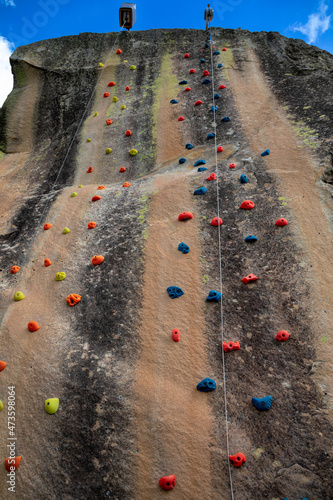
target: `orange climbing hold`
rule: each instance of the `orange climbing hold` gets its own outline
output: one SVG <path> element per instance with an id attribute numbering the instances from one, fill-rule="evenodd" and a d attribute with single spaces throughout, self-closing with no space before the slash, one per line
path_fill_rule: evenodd
<path id="1" fill-rule="evenodd" d="M 100 255 L 95 255 L 92 259 L 92 264 L 95 266 L 100 264 L 104 261 L 104 257 Z"/>
<path id="2" fill-rule="evenodd" d="M 124 167 L 120 167 L 119 172 L 125 172 L 126 170 L 126 168 Z"/>
<path id="3" fill-rule="evenodd" d="M 218 146 L 217 149 L 218 154 L 219 152 L 223 152 L 223 147 L 222 146 Z"/>
<path id="4" fill-rule="evenodd" d="M 275 225 L 279 226 L 283 227 L 281 226 L 285 226 L 289 223 L 288 222 L 286 219 L 282 218 L 278 219 L 275 223 Z"/>
<path id="5" fill-rule="evenodd" d="M 110 125 L 114 122 L 110 119 L 106 119 L 106 124 L 108 125 Z"/>
<path id="6" fill-rule="evenodd" d="M 126 182 L 125 182 L 122 187 L 129 187 L 132 185 L 130 183 Z"/>
<path id="7" fill-rule="evenodd" d="M 12 267 L 10 271 L 11 274 L 15 274 L 20 270 L 20 266 L 12 266 Z"/>
<path id="8" fill-rule="evenodd" d="M 195 72 L 195 71 L 192 67 L 189 71 L 190 74 L 194 74 Z"/>
<path id="9" fill-rule="evenodd" d="M 192 219 L 193 217 L 192 213 L 188 212 L 183 212 L 179 214 L 178 219 L 180 221 L 189 220 L 187 219 Z"/>
<path id="10" fill-rule="evenodd" d="M 49 230 L 52 226 L 53 225 L 49 223 L 45 223 L 44 226 L 44 230 Z"/>
<path id="11" fill-rule="evenodd" d="M 38 330 L 39 330 L 40 327 L 36 321 L 30 321 L 28 324 L 28 329 L 30 332 L 34 332 Z"/>
<path id="12" fill-rule="evenodd" d="M 46 258 L 44 261 L 44 266 L 47 267 L 51 265 L 52 263 L 50 259 Z"/>
<path id="13" fill-rule="evenodd" d="M 77 294 L 71 294 L 67 296 L 66 300 L 69 306 L 73 306 L 77 304 L 81 299 L 81 296 Z"/>
<path id="14" fill-rule="evenodd" d="M 253 202 L 249 200 L 246 200 L 242 202 L 240 206 L 241 209 L 245 209 L 249 210 L 254 208 L 255 206 L 254 202 Z"/>
<path id="15" fill-rule="evenodd" d="M 236 168 L 238 166 L 234 163 L 231 163 L 229 166 L 230 169 Z"/>
<path id="16" fill-rule="evenodd" d="M 92 221 L 88 223 L 88 228 L 91 229 L 95 228 L 97 224 L 95 223 L 97 222 Z"/>
<path id="17" fill-rule="evenodd" d="M 185 53 L 184 58 L 189 58 L 190 57 L 188 53 Z"/>
<path id="18" fill-rule="evenodd" d="M 116 85 L 115 82 L 112 81 L 108 83 L 108 87 L 112 87 Z"/>
<path id="19" fill-rule="evenodd" d="M 176 342 L 179 342 L 180 340 L 180 334 L 179 330 L 175 328 L 175 329 L 172 330 L 172 340 Z"/>
<path id="20" fill-rule="evenodd" d="M 197 100 L 194 105 L 195 106 L 197 106 L 202 104 L 204 103 L 200 100 Z"/>
<path id="21" fill-rule="evenodd" d="M 213 172 L 212 172 L 209 177 L 206 178 L 207 182 L 208 181 L 216 180 L 216 174 Z"/>
<path id="22" fill-rule="evenodd" d="M 0 371 L 3 371 L 7 364 L 6 362 L 0 360 Z"/>
<path id="23" fill-rule="evenodd" d="M 102 185 L 99 185 L 97 189 L 98 190 L 102 190 L 106 189 L 106 187 Z"/>
<path id="24" fill-rule="evenodd" d="M 10 473 L 14 471 L 16 471 L 20 464 L 21 460 L 21 456 L 16 456 L 14 457 L 6 458 L 5 460 L 5 464 L 6 470 Z"/>
<path id="25" fill-rule="evenodd" d="M 130 87 L 128 86 L 127 85 L 125 90 L 128 91 L 130 90 Z"/>
<path id="26" fill-rule="evenodd" d="M 209 76 L 209 71 L 208 70 L 204 70 L 203 73 L 202 77 L 203 76 Z"/>
<path id="27" fill-rule="evenodd" d="M 122 50 L 118 48 L 116 52 L 118 54 L 122 54 Z"/>
<path id="28" fill-rule="evenodd" d="M 241 281 L 245 283 L 246 284 L 247 284 L 251 282 L 256 281 L 258 278 L 252 273 L 247 276 L 241 279 Z"/>
<path id="29" fill-rule="evenodd" d="M 93 202 L 97 201 L 101 199 L 101 196 L 97 195 L 93 196 L 91 201 Z"/>
<path id="30" fill-rule="evenodd" d="M 178 119 L 178 121 L 184 121 L 184 117 L 182 116 L 181 115 Z"/>
<path id="31" fill-rule="evenodd" d="M 90 166 L 87 170 L 87 173 L 89 173 L 93 172 L 93 167 Z"/>
<path id="32" fill-rule="evenodd" d="M 212 219 L 211 224 L 212 226 L 217 227 L 222 225 L 223 223 L 222 219 L 218 217 L 216 217 Z"/>
<path id="33" fill-rule="evenodd" d="M 241 349 L 240 348 L 240 343 L 238 342 L 229 342 L 223 341 L 222 347 L 223 347 L 224 352 L 228 352 Z"/>
<path id="34" fill-rule="evenodd" d="M 126 130 L 125 135 L 127 136 L 131 136 L 132 134 L 130 130 Z"/>
<path id="35" fill-rule="evenodd" d="M 191 88 L 190 87 L 186 87 L 184 91 L 191 91 Z"/>
<path id="36" fill-rule="evenodd" d="M 235 455 L 229 455 L 229 459 L 234 463 L 232 464 L 236 467 L 239 467 L 244 463 L 246 462 L 246 458 L 244 454 L 242 453 L 238 453 Z"/>
<path id="37" fill-rule="evenodd" d="M 103 94 L 104 99 L 105 98 L 106 98 L 110 96 L 110 93 L 106 92 Z"/>
<path id="38" fill-rule="evenodd" d="M 222 84 L 222 85 L 219 86 L 219 89 L 223 89 L 227 87 L 226 86 Z"/>

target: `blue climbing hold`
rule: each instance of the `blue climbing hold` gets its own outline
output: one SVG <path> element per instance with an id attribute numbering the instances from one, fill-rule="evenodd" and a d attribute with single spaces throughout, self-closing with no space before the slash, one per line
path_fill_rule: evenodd
<path id="1" fill-rule="evenodd" d="M 183 158 L 183 157 L 179 159 L 179 164 L 182 164 L 186 162 L 186 158 Z"/>
<path id="2" fill-rule="evenodd" d="M 207 139 L 211 139 L 215 137 L 215 133 L 208 133 L 207 138 Z"/>
<path id="3" fill-rule="evenodd" d="M 255 408 L 260 411 L 268 411 L 272 405 L 273 399 L 270 395 L 263 398 L 252 398 L 252 402 Z"/>
<path id="4" fill-rule="evenodd" d="M 207 79 L 205 79 L 200 83 L 205 84 L 210 84 L 211 82 L 211 80 Z"/>
<path id="5" fill-rule="evenodd" d="M 189 253 L 190 249 L 190 247 L 186 244 L 182 242 L 178 245 L 178 250 L 182 252 L 184 254 L 185 254 Z"/>
<path id="6" fill-rule="evenodd" d="M 209 378 L 206 378 L 197 384 L 197 390 L 201 392 L 207 392 L 212 391 L 216 389 L 216 385 L 215 381 Z"/>
<path id="7" fill-rule="evenodd" d="M 175 286 L 171 286 L 167 288 L 167 291 L 171 299 L 177 298 L 183 295 L 185 293 L 179 287 Z"/>
<path id="8" fill-rule="evenodd" d="M 217 92 L 214 96 L 215 99 L 220 99 L 220 96 Z"/>
<path id="9" fill-rule="evenodd" d="M 206 193 L 207 192 L 207 188 L 205 187 L 199 187 L 201 188 L 196 189 L 193 194 L 196 195 L 202 195 Z"/>
<path id="10" fill-rule="evenodd" d="M 218 107 L 216 106 L 211 106 L 211 109 L 209 110 L 213 111 L 211 112 L 218 111 Z"/>
<path id="11" fill-rule="evenodd" d="M 209 48 L 209 45 L 206 41 L 205 46 L 207 48 Z"/>
<path id="12" fill-rule="evenodd" d="M 179 86 L 180 85 L 188 84 L 188 81 L 187 80 L 183 80 L 179 82 Z"/>
<path id="13" fill-rule="evenodd" d="M 199 167 L 197 171 L 200 172 L 206 171 L 208 169 L 205 167 Z"/>
<path id="14" fill-rule="evenodd" d="M 175 99 L 173 99 L 169 102 L 172 104 L 175 104 L 179 102 Z"/>
<path id="15" fill-rule="evenodd" d="M 258 241 L 258 238 L 252 235 L 250 235 L 245 238 L 245 242 L 253 242 Z"/>
<path id="16" fill-rule="evenodd" d="M 202 63 L 205 63 L 206 61 L 206 60 L 202 58 L 203 59 L 200 59 L 201 64 Z"/>
<path id="17" fill-rule="evenodd" d="M 210 290 L 210 291 L 206 299 L 208 301 L 214 301 L 219 302 L 221 299 L 222 295 L 221 293 L 214 290 Z"/>
<path id="18" fill-rule="evenodd" d="M 220 55 L 220 52 L 219 51 L 215 51 L 214 50 L 213 55 Z"/>
<path id="19" fill-rule="evenodd" d="M 243 185 L 243 183 L 248 183 L 248 179 L 246 175 L 242 174 L 240 177 L 240 181 Z"/>
<path id="20" fill-rule="evenodd" d="M 222 62 L 221 64 L 220 62 L 218 65 L 218 68 L 222 68 L 223 66 Z"/>
<path id="21" fill-rule="evenodd" d="M 270 151 L 271 150 L 267 149 L 261 153 L 261 156 L 266 156 L 270 154 Z"/>
<path id="22" fill-rule="evenodd" d="M 194 146 L 190 143 L 187 143 L 185 147 L 187 147 L 185 148 L 189 150 L 193 149 Z"/>
<path id="23" fill-rule="evenodd" d="M 224 117 L 220 120 L 223 122 L 229 122 L 230 120 L 231 119 L 227 116 Z"/>
<path id="24" fill-rule="evenodd" d="M 195 167 L 206 164 L 206 161 L 201 159 L 202 160 L 199 160 L 194 163 L 194 167 Z"/>

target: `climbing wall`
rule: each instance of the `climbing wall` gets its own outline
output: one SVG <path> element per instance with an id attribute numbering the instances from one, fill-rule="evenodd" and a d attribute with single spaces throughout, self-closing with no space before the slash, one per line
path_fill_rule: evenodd
<path id="1" fill-rule="evenodd" d="M 67 37 L 19 48 L 11 58 L 16 86 L 0 112 L 0 154 L 2 233 L 1 271 L 4 277 L 1 292 L 0 404 L 1 452 L 4 466 L 1 472 L 1 498 L 10 498 L 12 486 L 20 498 L 66 498 L 159 499 L 166 495 L 178 499 L 295 499 L 324 500 L 332 498 L 332 395 L 331 391 L 332 257 L 331 192 L 329 186 L 330 114 L 321 110 L 322 99 L 327 99 L 333 59 L 328 53 L 273 34 L 253 34 L 240 30 L 213 29 L 206 31 L 170 30 Z M 325 85 L 321 96 L 312 94 L 318 71 Z M 279 63 L 279 71 L 271 69 L 273 56 Z M 305 91 L 297 97 L 300 76 Z M 302 70 L 306 58 L 308 71 Z"/>

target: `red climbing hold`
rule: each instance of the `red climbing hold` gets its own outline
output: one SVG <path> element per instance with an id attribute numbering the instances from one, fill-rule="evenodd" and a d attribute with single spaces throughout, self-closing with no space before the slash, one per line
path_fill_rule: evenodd
<path id="1" fill-rule="evenodd" d="M 223 147 L 222 146 L 218 146 L 217 149 L 218 154 L 219 152 L 223 152 Z"/>
<path id="2" fill-rule="evenodd" d="M 127 136 L 131 136 L 132 134 L 130 130 L 126 130 L 125 135 Z"/>
<path id="3" fill-rule="evenodd" d="M 211 224 L 212 226 L 217 227 L 222 225 L 223 223 L 222 219 L 218 217 L 216 217 L 212 219 Z"/>
<path id="4" fill-rule="evenodd" d="M 209 76 L 209 71 L 208 70 L 204 70 L 203 73 L 202 77 L 203 76 Z"/>
<path id="5" fill-rule="evenodd" d="M 125 182 L 122 187 L 129 187 L 132 185 L 130 183 L 126 182 Z"/>
<path id="6" fill-rule="evenodd" d="M 98 190 L 102 190 L 106 189 L 106 187 L 102 185 L 99 185 L 97 189 Z"/>
<path id="7" fill-rule="evenodd" d="M 288 223 L 289 222 L 285 219 L 282 218 L 278 219 L 275 223 L 275 225 L 280 226 L 286 226 Z"/>
<path id="8" fill-rule="evenodd" d="M 194 105 L 195 106 L 197 106 L 202 104 L 204 103 L 200 100 L 197 100 Z"/>
<path id="9" fill-rule="evenodd" d="M 165 476 L 160 478 L 159 480 L 159 484 L 162 489 L 167 490 L 171 490 L 174 488 L 175 484 L 175 475 L 171 475 L 169 476 Z"/>
<path id="10" fill-rule="evenodd" d="M 231 163 L 229 166 L 230 169 L 236 168 L 238 166 L 234 163 Z"/>
<path id="11" fill-rule="evenodd" d="M 195 72 L 195 71 L 192 67 L 189 71 L 190 74 L 194 74 Z"/>
<path id="12" fill-rule="evenodd" d="M 188 53 L 185 53 L 184 58 L 189 58 L 190 57 Z"/>
<path id="13" fill-rule="evenodd" d="M 112 81 L 108 83 L 108 87 L 112 87 L 116 85 L 115 82 Z"/>
<path id="14" fill-rule="evenodd" d="M 20 270 L 20 266 L 12 266 L 12 267 L 10 271 L 11 274 L 15 274 Z"/>
<path id="15" fill-rule="evenodd" d="M 276 336 L 276 340 L 278 340 L 280 342 L 284 342 L 288 340 L 290 335 L 288 331 L 282 330 L 278 332 Z"/>
<path id="16" fill-rule="evenodd" d="M 246 462 L 246 458 L 244 454 L 242 453 L 238 453 L 235 455 L 229 455 L 229 459 L 234 463 L 232 464 L 236 467 L 239 467 L 244 463 Z"/>
<path id="17" fill-rule="evenodd" d="M 254 202 L 253 202 L 249 200 L 246 200 L 242 202 L 240 206 L 241 209 L 245 209 L 249 210 L 254 208 L 255 206 Z"/>
<path id="18" fill-rule="evenodd" d="M 45 223 L 44 226 L 44 230 L 49 230 L 52 226 L 53 225 L 49 223 Z"/>
<path id="19" fill-rule="evenodd" d="M 172 340 L 176 342 L 179 342 L 180 340 L 180 333 L 178 329 L 173 329 L 172 332 Z"/>
<path id="20" fill-rule="evenodd" d="M 128 91 L 130 90 L 130 87 L 128 86 L 127 85 L 125 90 Z"/>
<path id="21" fill-rule="evenodd" d="M 87 171 L 87 173 L 89 173 L 93 172 L 93 167 L 90 166 Z"/>
<path id="22" fill-rule="evenodd" d="M 222 84 L 222 85 L 219 86 L 219 89 L 223 89 L 227 87 L 226 86 Z"/>
<path id="23" fill-rule="evenodd" d="M 187 91 L 185 92 L 190 91 L 191 91 L 191 88 L 190 87 L 186 87 L 184 91 Z"/>
<path id="24" fill-rule="evenodd" d="M 227 48 L 224 47 L 223 49 L 222 47 L 222 51 L 227 51 Z"/>
<path id="25" fill-rule="evenodd" d="M 21 460 L 21 456 L 16 456 L 14 457 L 10 457 L 5 459 L 5 466 L 7 471 L 11 474 L 15 471 L 16 471 L 20 464 Z"/>
<path id="26" fill-rule="evenodd" d="M 81 299 L 81 296 L 77 294 L 71 294 L 67 296 L 66 300 L 69 306 L 73 306 L 77 304 Z"/>
<path id="27" fill-rule="evenodd" d="M 106 98 L 110 96 L 110 93 L 106 92 L 103 94 L 104 99 L 105 98 Z"/>
<path id="28" fill-rule="evenodd" d="M 94 196 L 93 197 L 91 201 L 93 202 L 97 201 L 101 199 L 101 196 L 96 195 Z"/>
<path id="29" fill-rule="evenodd" d="M 228 352 L 241 349 L 240 348 L 240 343 L 238 342 L 229 342 L 223 341 L 223 345 L 222 345 L 224 352 Z"/>
<path id="30" fill-rule="evenodd" d="M 122 54 L 122 50 L 118 48 L 116 52 L 118 54 Z"/>
<path id="31" fill-rule="evenodd" d="M 250 274 L 242 279 L 241 281 L 245 283 L 245 284 L 249 284 L 247 283 L 255 281 L 258 279 L 255 275 L 251 273 L 252 274 Z"/>
<path id="32" fill-rule="evenodd" d="M 0 360 L 0 371 L 3 371 L 7 364 L 6 362 Z"/>
<path id="33" fill-rule="evenodd" d="M 114 122 L 110 119 L 106 119 L 106 124 L 108 125 L 110 125 Z"/>
<path id="34" fill-rule="evenodd" d="M 120 167 L 119 172 L 125 172 L 126 170 L 126 168 L 124 167 Z"/>
<path id="35" fill-rule="evenodd" d="M 184 117 L 182 116 L 181 115 L 178 119 L 178 121 L 184 121 Z"/>
<path id="36" fill-rule="evenodd" d="M 104 257 L 100 255 L 95 255 L 92 259 L 92 264 L 95 266 L 100 264 L 104 261 Z"/>
<path id="37" fill-rule="evenodd" d="M 178 219 L 180 221 L 182 221 L 190 219 L 194 218 L 193 217 L 193 215 L 189 212 L 183 212 L 179 214 Z"/>
<path id="38" fill-rule="evenodd" d="M 50 259 L 46 258 L 44 261 L 44 266 L 47 267 L 51 265 L 52 263 Z"/>
<path id="39" fill-rule="evenodd" d="M 92 221 L 88 223 L 88 228 L 91 229 L 95 228 L 97 224 L 96 222 Z"/>
<path id="40" fill-rule="evenodd" d="M 207 182 L 208 181 L 216 180 L 216 174 L 213 172 L 212 172 L 209 177 L 206 178 Z"/>
<path id="41" fill-rule="evenodd" d="M 38 330 L 39 330 L 40 327 L 36 321 L 30 321 L 28 324 L 28 329 L 30 332 L 34 332 Z"/>

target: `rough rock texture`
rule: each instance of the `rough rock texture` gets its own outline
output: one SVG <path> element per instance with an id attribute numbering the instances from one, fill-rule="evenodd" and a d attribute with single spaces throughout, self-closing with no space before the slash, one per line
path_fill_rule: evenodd
<path id="1" fill-rule="evenodd" d="M 157 486 L 160 475 L 177 474 L 173 498 L 231 499 L 226 441 L 221 340 L 221 304 L 204 302 L 210 289 L 220 290 L 218 229 L 209 224 L 217 214 L 217 183 L 204 181 L 212 171 L 218 173 L 223 287 L 223 339 L 241 342 L 241 350 L 225 354 L 230 454 L 244 452 L 248 461 L 239 469 L 231 469 L 235 499 L 295 499 L 328 500 L 332 498 L 333 378 L 331 325 L 333 321 L 332 207 L 332 105 L 333 55 L 298 40 L 289 40 L 276 33 L 256 33 L 212 28 L 215 49 L 222 52 L 213 58 L 215 91 L 221 94 L 216 115 L 217 143 L 225 148 L 215 168 L 215 143 L 205 138 L 214 130 L 211 85 L 201 85 L 203 69 L 212 70 L 206 32 L 194 30 L 153 30 L 145 32 L 121 33 L 114 50 L 109 54 L 118 34 L 84 34 L 39 42 L 17 49 L 11 58 L 15 86 L 0 112 L 0 151 L 1 335 L 0 359 L 8 363 L 0 375 L 1 458 L 7 457 L 7 386 L 16 386 L 16 454 L 23 458 L 15 477 L 18 498 L 160 499 L 166 494 Z M 275 398 L 269 412 L 256 412 L 250 398 L 271 395 Z M 215 379 L 218 389 L 208 395 L 196 392 L 196 384 L 206 376 Z M 59 411 L 53 416 L 43 410 L 45 398 L 60 397 Z M 172 301 L 165 291 L 170 284 L 182 287 L 185 296 Z M 69 293 L 80 293 L 82 301 L 71 309 L 64 300 Z M 290 341 L 280 344 L 274 338 L 281 328 L 290 331 Z M 1 498 L 8 498 L 5 468 L 1 469 Z M 255 201 L 256 209 L 247 212 L 238 208 L 246 198 Z M 177 214 L 188 209 L 194 220 L 178 223 Z M 208 171 L 199 174 L 193 163 L 205 158 Z M 252 272 L 260 279 L 245 286 L 240 278 Z M 27 332 L 28 321 L 35 320 L 42 328 L 36 333 Z M 188 256 L 176 250 L 181 240 L 191 246 Z M 288 219 L 290 225 L 279 229 L 273 224 L 280 216 Z M 92 267 L 91 258 L 96 254 L 106 257 L 101 265 Z M 204 184 L 208 190 L 204 196 L 194 197 L 193 191 Z M 27 298 L 14 303 L 13 293 L 21 289 Z M 171 341 L 172 328 L 180 329 L 180 343 Z M 57 283 L 54 278 L 57 271 L 66 271 L 66 279 Z M 250 233 L 259 238 L 252 246 L 243 241 Z M 186 93 L 178 81 L 187 79 L 192 90 Z M 11 265 L 21 265 L 20 273 L 10 276 Z M 246 174 L 250 183 L 241 185 L 239 175 Z M 270 147 L 271 155 L 263 159 L 259 153 Z M 50 231 L 42 231 L 45 221 L 54 224 Z M 98 222 L 95 230 L 86 228 L 89 221 Z M 44 258 L 51 258 L 52 266 L 44 268 Z M 94 194 L 101 194 L 102 200 L 92 204 Z M 128 155 L 131 148 L 138 149 L 138 156 Z M 184 148 L 188 141 L 196 147 L 189 151 Z M 124 181 L 131 182 L 131 188 L 121 188 Z M 220 121 L 226 115 L 232 118 L 227 124 Z M 179 157 L 187 158 L 186 164 L 179 165 Z M 107 190 L 95 191 L 101 183 Z M 200 98 L 204 105 L 192 106 Z M 173 97 L 179 104 L 168 104 Z"/>

